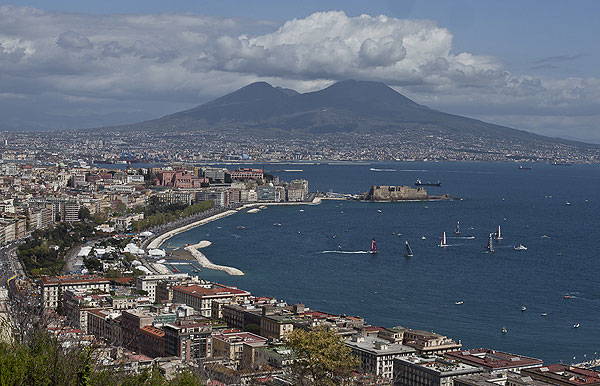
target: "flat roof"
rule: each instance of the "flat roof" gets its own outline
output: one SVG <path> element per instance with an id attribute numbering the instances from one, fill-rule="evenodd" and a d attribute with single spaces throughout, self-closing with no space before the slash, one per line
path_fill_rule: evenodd
<path id="1" fill-rule="evenodd" d="M 533 358 L 499 351 L 485 348 L 476 348 L 478 349 L 465 350 L 448 352 L 444 354 L 445 356 L 465 362 L 490 369 L 501 369 L 516 368 L 530 366 L 540 366 L 544 363 L 541 359 Z"/>
<path id="2" fill-rule="evenodd" d="M 479 367 L 475 366 L 455 360 L 445 359 L 439 357 L 433 358 L 424 358 L 413 356 L 409 357 L 403 358 L 395 358 L 396 361 L 404 362 L 405 364 L 424 369 L 425 371 L 429 370 L 436 373 L 441 376 L 447 376 L 463 374 L 467 374 L 484 371 Z"/>
<path id="3" fill-rule="evenodd" d="M 548 380 L 551 382 L 556 382 L 567 383 L 573 385 L 600 385 L 600 371 L 591 370 L 562 364 L 555 364 L 546 366 L 523 370 L 524 374 L 531 375 L 535 377 L 540 377 Z"/>
<path id="4" fill-rule="evenodd" d="M 94 276 L 46 276 L 41 278 L 41 282 L 45 285 L 62 284 L 92 283 L 96 282 L 104 284 L 104 283 L 109 284 L 111 280 L 102 277 Z"/>
<path id="5" fill-rule="evenodd" d="M 218 284 L 213 284 L 211 288 L 209 288 L 199 285 L 194 284 L 192 285 L 185 285 L 172 287 L 175 292 L 175 290 L 190 294 L 191 295 L 201 297 L 205 296 L 224 295 L 228 294 L 237 295 L 250 295 L 249 292 L 232 287 L 230 287 Z"/>
<path id="6" fill-rule="evenodd" d="M 360 336 L 359 341 L 355 341 L 355 337 L 348 338 L 343 342 L 348 346 L 357 350 L 369 352 L 375 355 L 406 354 L 415 353 L 416 351 L 414 348 L 396 343 L 391 343 L 383 339 L 371 336 Z"/>
<path id="7" fill-rule="evenodd" d="M 164 336 L 165 334 L 165 332 L 161 329 L 159 329 L 149 325 L 148 325 L 140 328 L 141 331 L 153 336 L 160 338 Z"/>

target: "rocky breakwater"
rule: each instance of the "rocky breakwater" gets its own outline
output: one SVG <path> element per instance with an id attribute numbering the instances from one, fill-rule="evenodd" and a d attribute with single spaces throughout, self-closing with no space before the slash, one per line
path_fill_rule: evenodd
<path id="1" fill-rule="evenodd" d="M 377 186 L 373 185 L 370 189 L 368 193 L 363 194 L 360 198 L 363 200 L 376 202 L 387 201 L 418 201 L 441 200 L 449 200 L 451 197 L 447 194 L 440 196 L 430 196 L 427 192 L 425 188 L 421 187 L 414 188 L 410 186 Z"/>

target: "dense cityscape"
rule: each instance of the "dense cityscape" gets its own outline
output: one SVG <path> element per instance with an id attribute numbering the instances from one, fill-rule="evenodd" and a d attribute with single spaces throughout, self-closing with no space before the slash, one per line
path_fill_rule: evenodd
<path id="1" fill-rule="evenodd" d="M 202 269 L 219 269 L 234 275 L 244 272 L 213 264 L 199 251 L 202 245 L 186 247 L 177 257 L 186 257 L 197 274 L 181 273 L 171 261 L 173 252 L 160 248 L 167 236 L 240 211 L 257 211 L 269 205 L 292 205 L 315 204 L 325 197 L 309 193 L 309 181 L 300 179 L 286 182 L 259 169 L 241 168 L 229 169 L 189 164 L 144 168 L 104 169 L 89 165 L 84 161 L 65 158 L 43 163 L 30 160 L 40 155 L 34 150 L 12 151 L 15 161 L 4 159 L 1 165 L 2 191 L 0 230 L 2 285 L 0 309 L 4 327 L 3 340 L 25 341 L 35 328 L 49 332 L 64 350 L 82 346 L 93 348 L 93 358 L 102 368 L 122 374 L 134 374 L 156 368 L 169 379 L 187 368 L 209 385 L 265 384 L 282 385 L 294 384 L 294 365 L 302 361 L 290 347 L 293 332 L 323 329 L 334 334 L 357 360 L 349 379 L 356 384 L 440 385 L 574 385 L 599 383 L 600 371 L 563 364 L 544 364 L 542 360 L 488 348 L 464 348 L 459 338 L 402 326 L 374 326 L 360 316 L 330 314 L 327 310 L 312 310 L 308 304 L 292 304 L 224 284 L 202 280 Z M 98 155 L 120 161 L 118 152 L 102 151 L 102 142 L 88 140 L 85 151 L 73 153 L 73 159 L 98 148 Z"/>
<path id="2" fill-rule="evenodd" d="M 599 1 L 348 0 L 287 2 L 278 0 L 78 1 L 0 0 L 0 386 L 600 386 L 600 309 L 598 227 L 600 208 L 600 98 Z"/>
<path id="3" fill-rule="evenodd" d="M 510 138 L 485 140 L 481 137 L 455 132 L 451 135 L 446 132 L 426 131 L 424 135 L 417 135 L 409 130 L 392 134 L 347 133 L 314 135 L 289 133 L 282 137 L 255 136 L 239 131 L 208 133 L 193 131 L 185 132 L 119 131 L 98 133 L 91 130 L 87 131 L 0 133 L 0 146 L 3 160 L 26 160 L 42 162 L 61 162 L 67 160 L 82 160 L 89 164 L 95 163 L 134 162 L 185 162 L 192 163 L 252 160 L 259 162 L 300 161 L 395 161 L 501 161 L 524 162 L 593 163 L 600 162 L 600 150 L 599 146 L 573 142 L 541 140 L 537 139 L 527 140 Z"/>

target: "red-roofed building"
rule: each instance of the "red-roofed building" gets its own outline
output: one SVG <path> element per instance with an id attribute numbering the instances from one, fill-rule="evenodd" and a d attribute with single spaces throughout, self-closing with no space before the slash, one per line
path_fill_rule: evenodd
<path id="1" fill-rule="evenodd" d="M 600 371 L 580 368 L 562 364 L 555 364 L 546 366 L 527 369 L 521 371 L 521 375 L 529 376 L 534 379 L 558 385 L 569 386 L 600 386 Z"/>
<path id="2" fill-rule="evenodd" d="M 186 362 L 196 361 L 202 358 L 206 358 L 210 353 L 212 326 L 207 323 L 191 320 L 179 320 L 178 322 L 165 324 L 163 328 L 165 332 L 165 356 L 176 356 Z"/>
<path id="3" fill-rule="evenodd" d="M 482 367 L 488 371 L 496 371 L 505 370 L 518 372 L 523 369 L 539 367 L 544 363 L 541 359 L 532 358 L 484 348 L 479 348 L 463 351 L 454 351 L 445 353 L 446 357 L 476 366 Z"/>
<path id="4" fill-rule="evenodd" d="M 177 303 L 182 303 L 192 307 L 196 310 L 203 316 L 208 317 L 212 317 L 212 302 L 215 300 L 221 300 L 235 302 L 241 301 L 246 298 L 250 297 L 250 292 L 227 286 L 214 283 L 216 284 L 196 284 L 173 287 L 173 301 Z"/>
<path id="5" fill-rule="evenodd" d="M 140 353 L 152 358 L 160 357 L 165 356 L 165 344 L 164 340 L 165 332 L 162 330 L 152 326 L 148 325 L 140 328 L 139 341 L 139 347 Z"/>

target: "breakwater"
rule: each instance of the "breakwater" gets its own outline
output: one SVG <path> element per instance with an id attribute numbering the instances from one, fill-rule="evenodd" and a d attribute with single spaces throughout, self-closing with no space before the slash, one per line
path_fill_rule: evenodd
<path id="1" fill-rule="evenodd" d="M 223 271 L 230 275 L 237 276 L 241 276 L 245 273 L 237 268 L 225 266 L 213 264 L 199 249 L 210 245 L 211 243 L 208 241 L 203 241 L 197 244 L 186 246 L 185 249 L 195 258 L 202 267 L 209 269 Z"/>

